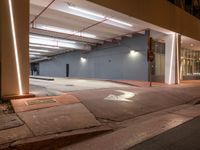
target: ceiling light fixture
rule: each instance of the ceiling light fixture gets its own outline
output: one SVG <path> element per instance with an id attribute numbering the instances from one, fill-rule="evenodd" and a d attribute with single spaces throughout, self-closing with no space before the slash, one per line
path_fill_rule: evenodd
<path id="1" fill-rule="evenodd" d="M 42 48 L 55 49 L 61 49 L 59 47 L 55 46 L 42 45 L 36 44 L 29 44 L 29 47 L 35 47 Z"/>
<path id="2" fill-rule="evenodd" d="M 102 22 L 104 23 L 115 26 L 120 27 L 125 26 L 132 27 L 133 25 L 129 23 L 113 18 L 109 17 L 109 18 L 103 15 L 90 11 L 80 8 L 69 5 L 68 8 L 69 8 L 75 11 L 81 13 L 79 14 L 75 14 L 81 17 L 88 18 L 93 19 L 91 20 L 96 20 L 101 21 L 103 19 L 107 19 L 107 21 Z M 88 15 L 95 17 L 96 18 L 89 17 Z M 86 15 L 83 15 L 84 14 Z"/>
<path id="3" fill-rule="evenodd" d="M 67 7 L 73 10 L 78 11 L 78 12 L 90 15 L 101 18 L 105 18 L 105 16 L 100 14 L 95 13 L 84 9 L 72 6 L 69 6 Z"/>
<path id="4" fill-rule="evenodd" d="M 32 58 L 37 57 L 36 55 L 30 55 L 28 56 Z"/>
<path id="5" fill-rule="evenodd" d="M 119 20 L 112 18 L 108 18 L 108 20 L 113 21 L 113 22 L 121 24 L 127 26 L 132 27 L 133 25 L 129 23 Z"/>
<path id="6" fill-rule="evenodd" d="M 55 32 L 69 34 L 73 34 L 77 36 L 85 37 L 90 38 L 96 38 L 96 35 L 91 34 L 82 32 L 75 31 L 71 30 L 58 27 L 46 25 L 38 24 L 36 26 L 37 28 L 46 30 Z"/>
<path id="7" fill-rule="evenodd" d="M 34 35 L 30 35 L 30 39 L 29 40 L 31 44 L 43 45 L 52 46 L 63 48 L 77 49 L 84 50 L 91 50 L 91 46 L 81 43 L 80 43 L 73 41 L 61 39 L 57 38 L 40 36 Z"/>
<path id="8" fill-rule="evenodd" d="M 30 55 L 41 55 L 41 53 L 37 52 L 29 52 Z"/>
<path id="9" fill-rule="evenodd" d="M 34 52 L 51 52 L 48 50 L 36 49 L 29 49 L 29 51 Z"/>

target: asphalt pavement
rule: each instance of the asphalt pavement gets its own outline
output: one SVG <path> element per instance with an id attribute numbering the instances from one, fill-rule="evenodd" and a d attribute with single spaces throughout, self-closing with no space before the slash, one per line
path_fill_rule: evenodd
<path id="1" fill-rule="evenodd" d="M 178 126 L 161 134 L 156 136 L 133 147 L 128 150 L 200 150 L 200 117 L 197 117 L 192 120 Z"/>

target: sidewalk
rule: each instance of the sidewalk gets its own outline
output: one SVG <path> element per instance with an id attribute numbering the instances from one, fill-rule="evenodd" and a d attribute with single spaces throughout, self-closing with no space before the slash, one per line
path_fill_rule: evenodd
<path id="1" fill-rule="evenodd" d="M 200 106 L 184 105 L 176 107 L 168 109 L 147 115 L 142 116 L 128 121 L 119 123 L 125 127 L 121 129 L 111 133 L 81 142 L 64 147 L 59 150 L 125 150 L 130 148 L 140 143 L 165 132 L 174 128 L 200 115 Z M 152 147 L 147 150 L 153 150 L 153 148 Z M 179 134 L 181 133 L 176 133 Z M 172 139 L 167 139 L 170 140 Z M 163 149 L 158 149 L 161 150 Z"/>
<path id="2" fill-rule="evenodd" d="M 92 149 L 96 150 L 97 146 L 102 145 L 99 148 L 111 150 L 114 149 L 124 149 L 132 147 L 137 144 L 162 133 L 192 119 L 200 114 L 200 107 L 198 104 L 200 101 L 199 84 L 194 84 L 184 83 L 183 85 L 177 86 L 161 86 L 156 88 L 125 86 L 118 86 L 107 88 L 88 89 L 79 91 L 75 91 L 67 93 L 62 93 L 57 96 L 49 96 L 30 98 L 11 101 L 15 112 L 14 114 L 0 115 L 0 149 L 9 148 L 15 148 L 24 150 L 39 149 L 58 149 L 62 147 L 66 149 Z"/>
<path id="3" fill-rule="evenodd" d="M 64 95 L 50 97 L 40 98 L 33 98 L 17 100 L 13 100 L 11 101 L 15 110 L 16 114 L 3 115 L 0 119 L 0 149 L 6 147 L 20 147 L 20 145 L 26 145 L 26 149 L 30 149 L 32 144 L 46 141 L 47 143 L 54 139 L 74 137 L 78 140 L 80 135 L 95 134 L 111 130 L 109 128 L 101 125 L 101 123 L 95 119 L 95 118 L 80 102 L 80 101 L 73 96 L 68 94 L 62 94 Z"/>
<path id="4" fill-rule="evenodd" d="M 144 81 L 130 80 L 107 80 L 115 83 L 120 83 L 121 84 L 133 86 L 140 87 L 149 87 L 150 86 L 150 82 Z M 166 86 L 168 85 L 163 83 L 157 82 L 152 82 L 152 87 L 155 87 Z"/>

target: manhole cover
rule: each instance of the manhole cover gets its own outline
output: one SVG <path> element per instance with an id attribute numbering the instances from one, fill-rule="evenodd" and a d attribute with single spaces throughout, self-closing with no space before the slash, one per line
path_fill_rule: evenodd
<path id="1" fill-rule="evenodd" d="M 50 103 L 54 103 L 57 101 L 54 99 L 40 99 L 36 100 L 30 100 L 25 103 L 28 105 L 32 105 L 43 104 Z"/>

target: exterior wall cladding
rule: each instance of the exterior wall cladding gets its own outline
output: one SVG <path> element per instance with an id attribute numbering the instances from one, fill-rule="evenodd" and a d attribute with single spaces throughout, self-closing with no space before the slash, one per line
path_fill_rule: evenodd
<path id="1" fill-rule="evenodd" d="M 148 73 L 147 50 L 147 46 L 148 48 L 147 39 L 148 39 L 147 35 L 137 34 L 130 38 L 124 38 L 117 44 L 106 44 L 97 48 L 95 48 L 91 51 L 87 53 L 79 52 L 81 51 L 72 52 L 56 56 L 51 59 L 53 60 L 44 61 L 39 63 L 40 73 L 41 76 L 64 77 L 66 76 L 66 64 L 69 64 L 69 77 L 80 78 L 87 78 L 110 79 L 126 79 L 141 80 L 148 81 Z M 138 51 L 134 55 L 130 55 L 130 49 Z M 81 62 L 80 59 L 82 57 L 87 59 L 86 63 Z"/>

